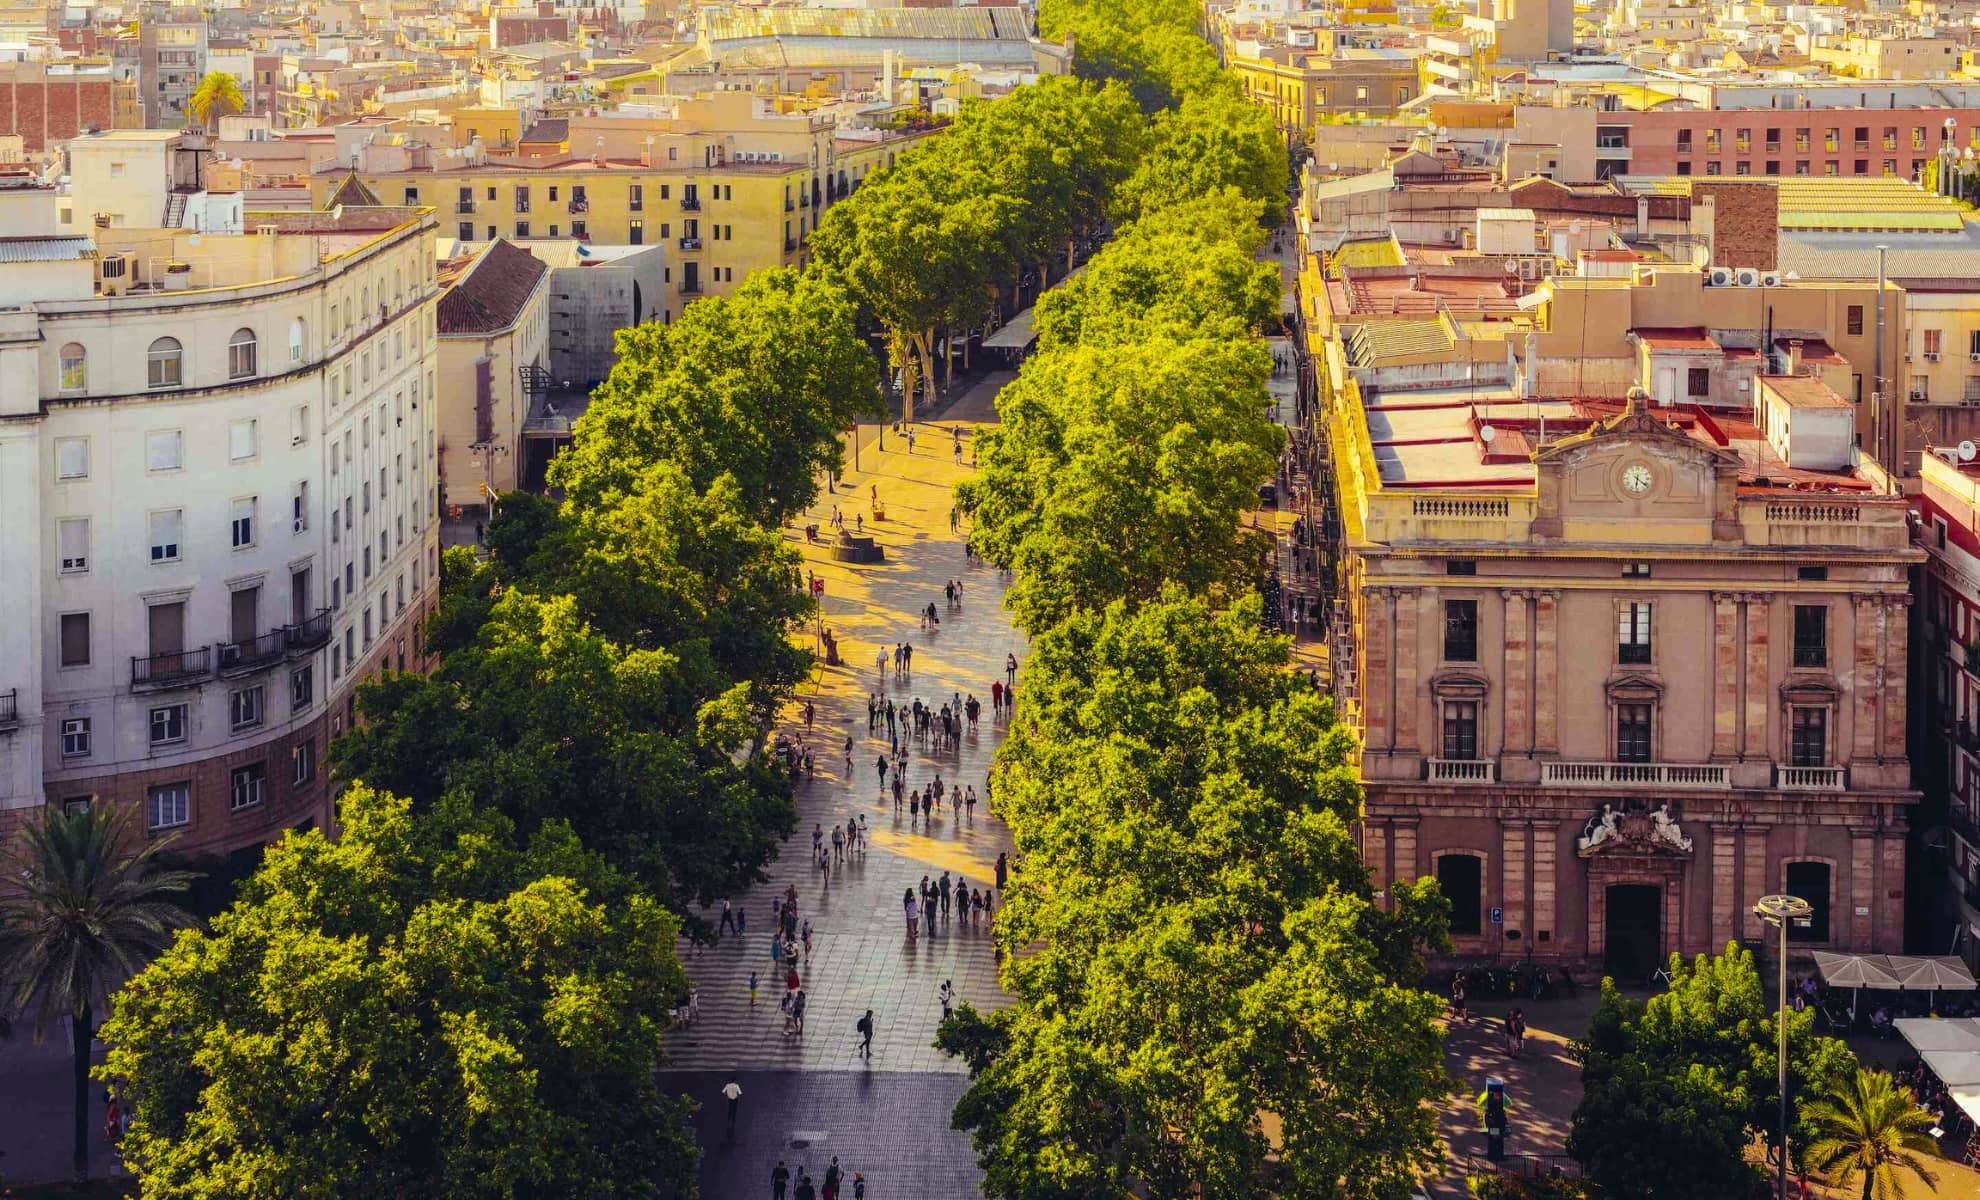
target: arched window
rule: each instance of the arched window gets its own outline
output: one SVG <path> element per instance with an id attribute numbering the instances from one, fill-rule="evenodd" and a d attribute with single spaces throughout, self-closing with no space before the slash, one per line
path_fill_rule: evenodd
<path id="1" fill-rule="evenodd" d="M 372 318 L 372 313 L 370 293 L 367 286 L 361 292 L 359 314 L 360 318 L 368 325 Z"/>
<path id="2" fill-rule="evenodd" d="M 182 386 L 182 345 L 177 339 L 168 336 L 159 338 L 152 342 L 148 351 L 148 387 L 153 388 L 166 388 Z"/>
<path id="3" fill-rule="evenodd" d="M 393 277 L 394 285 L 394 305 L 400 305 L 403 301 L 403 272 L 395 268 Z"/>
<path id="4" fill-rule="evenodd" d="M 87 386 L 87 363 L 85 349 L 78 343 L 71 342 L 63 345 L 59 353 L 59 390 L 66 393 L 84 391 Z"/>
<path id="5" fill-rule="evenodd" d="M 230 337 L 228 345 L 228 373 L 230 379 L 243 379 L 255 376 L 257 367 L 257 337 L 251 329 L 241 328 Z"/>
<path id="6" fill-rule="evenodd" d="M 300 317 L 291 322 L 289 329 L 289 357 L 291 363 L 300 363 L 304 358 L 306 342 L 306 324 Z"/>

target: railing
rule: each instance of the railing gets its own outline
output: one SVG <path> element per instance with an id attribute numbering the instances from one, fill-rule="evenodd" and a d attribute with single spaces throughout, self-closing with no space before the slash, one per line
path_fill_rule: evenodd
<path id="1" fill-rule="evenodd" d="M 692 237 L 684 236 L 678 239 L 679 249 L 689 251 L 697 251 L 701 248 L 702 242 L 698 236 Z"/>
<path id="2" fill-rule="evenodd" d="M 1795 668 L 1814 669 L 1824 668 L 1829 664 L 1825 645 L 1797 644 L 1792 647 L 1792 661 Z"/>
<path id="3" fill-rule="evenodd" d="M 330 641 L 332 613 L 330 609 L 321 609 L 301 623 L 285 627 L 283 631 L 287 652 L 299 654 L 313 651 Z"/>
<path id="4" fill-rule="evenodd" d="M 190 650 L 132 657 L 132 686 L 134 690 L 180 686 L 192 683 L 209 674 L 212 669 L 212 648 L 208 646 Z"/>
<path id="5" fill-rule="evenodd" d="M 463 215 L 470 215 L 476 212 L 476 205 L 474 201 L 457 201 L 454 211 L 458 214 Z"/>
<path id="6" fill-rule="evenodd" d="M 1706 790 L 1725 789 L 1731 786 L 1730 769 L 1727 765 L 1581 761 L 1550 761 L 1542 764 L 1542 784 L 1549 786 L 1595 787 L 1631 787 L 1652 785 L 1670 788 Z"/>
<path id="7" fill-rule="evenodd" d="M 1473 783 L 1488 784 L 1496 782 L 1496 761 L 1489 759 L 1459 759 L 1431 758 L 1426 760 L 1426 777 L 1428 782 L 1443 783 Z"/>
<path id="8" fill-rule="evenodd" d="M 524 418 L 522 431 L 525 436 L 536 435 L 567 437 L 573 435 L 574 419 L 564 415 L 544 415 Z"/>
<path id="9" fill-rule="evenodd" d="M 795 252 L 797 248 L 797 243 L 796 239 L 787 237 L 784 242 L 784 251 L 787 253 Z"/>
<path id="10" fill-rule="evenodd" d="M 1818 524 L 1853 522 L 1861 519 L 1862 511 L 1860 505 L 1811 502 L 1768 502 L 1764 513 L 1768 522 Z"/>
<path id="11" fill-rule="evenodd" d="M 282 659 L 287 649 L 288 641 L 287 630 L 279 628 L 271 632 L 245 641 L 219 643 L 216 648 L 219 673 L 224 676 L 252 671 Z"/>
<path id="12" fill-rule="evenodd" d="M 788 213 L 794 211 L 795 205 L 791 199 L 786 198 L 784 202 L 784 211 Z"/>
<path id="13" fill-rule="evenodd" d="M 680 290 L 683 295 L 698 295 L 702 293 L 703 289 L 698 280 L 691 280 L 683 283 Z"/>
<path id="14" fill-rule="evenodd" d="M 567 212 L 574 214 L 588 213 L 589 209 L 588 198 L 571 198 L 567 204 Z"/>
<path id="15" fill-rule="evenodd" d="M 1798 767 L 1788 766 L 1777 768 L 1776 787 L 1781 790 L 1839 792 L 1845 789 L 1845 769 L 1840 767 Z"/>
<path id="16" fill-rule="evenodd" d="M 0 729 L 11 729 L 18 725 L 18 687 L 0 694 Z"/>
<path id="17" fill-rule="evenodd" d="M 697 197 L 689 196 L 684 196 L 681 200 L 681 208 L 685 211 L 695 212 L 701 210 L 701 203 Z"/>
<path id="18" fill-rule="evenodd" d="M 531 212 L 531 202 L 524 199 L 519 199 L 515 202 L 514 209 L 515 213 L 527 213 Z"/>
<path id="19" fill-rule="evenodd" d="M 1450 499 L 1419 497 L 1412 501 L 1412 515 L 1421 517 L 1495 519 L 1507 518 L 1510 514 L 1510 505 L 1507 499 Z"/>

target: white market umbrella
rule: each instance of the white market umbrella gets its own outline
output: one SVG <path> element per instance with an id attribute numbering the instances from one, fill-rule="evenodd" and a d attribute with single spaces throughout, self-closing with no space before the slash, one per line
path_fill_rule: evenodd
<path id="1" fill-rule="evenodd" d="M 1902 987 L 1908 990 L 1971 990 L 1977 987 L 1975 978 L 1959 958 L 1951 956 L 1917 957 L 1890 956 L 1889 962 L 1893 973 L 1899 978 Z"/>
<path id="2" fill-rule="evenodd" d="M 1922 1054 L 1928 1051 L 1937 1052 L 1980 1051 L 1980 1021 L 1970 1018 L 1900 1018 L 1894 1022 L 1897 1031 L 1914 1050 Z"/>

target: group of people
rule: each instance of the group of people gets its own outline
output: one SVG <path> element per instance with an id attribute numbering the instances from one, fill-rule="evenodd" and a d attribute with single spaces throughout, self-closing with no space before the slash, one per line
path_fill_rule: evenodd
<path id="1" fill-rule="evenodd" d="M 842 1187 L 846 1180 L 837 1156 L 833 1156 L 825 1171 L 821 1189 L 802 1164 L 794 1175 L 782 1159 L 771 1172 L 772 1200 L 787 1200 L 787 1192 L 795 1177 L 795 1190 L 789 1193 L 789 1200 L 840 1200 Z M 851 1174 L 851 1200 L 865 1200 L 865 1181 L 862 1173 L 856 1171 Z"/>
<path id="2" fill-rule="evenodd" d="M 902 903 L 908 939 L 913 942 L 924 932 L 932 938 L 937 932 L 938 922 L 948 922 L 953 912 L 957 926 L 969 930 L 988 929 L 995 912 L 996 895 L 988 885 L 972 890 L 966 879 L 951 880 L 951 872 L 943 871 L 938 882 L 925 873 L 918 887 L 905 888 Z M 999 887 L 1001 888 L 1006 868 L 1006 859 L 1001 853 L 998 862 Z"/>

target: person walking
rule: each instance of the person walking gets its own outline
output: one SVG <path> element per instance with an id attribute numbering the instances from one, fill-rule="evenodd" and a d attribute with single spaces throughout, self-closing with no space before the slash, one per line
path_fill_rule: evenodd
<path id="1" fill-rule="evenodd" d="M 917 915 L 917 905 L 912 888 L 904 889 L 904 897 L 903 902 L 907 934 L 910 941 L 915 940 L 918 934 Z"/>
<path id="2" fill-rule="evenodd" d="M 801 1169 L 794 1193 L 794 1200 L 816 1200 L 816 1191 L 810 1176 Z"/>
<path id="3" fill-rule="evenodd" d="M 993 701 L 993 715 L 1000 716 L 1002 712 L 1004 688 L 1002 681 L 993 681 L 991 689 Z"/>
<path id="4" fill-rule="evenodd" d="M 866 1194 L 866 1187 L 864 1178 L 862 1173 L 855 1171 L 853 1177 L 853 1200 L 865 1200 Z"/>
<path id="5" fill-rule="evenodd" d="M 941 1004 L 943 1020 L 948 1020 L 953 1014 L 954 990 L 951 982 L 945 979 L 938 992 L 938 998 Z"/>
<path id="6" fill-rule="evenodd" d="M 730 1079 L 721 1090 L 721 1094 L 726 1098 L 727 1125 L 731 1130 L 736 1125 L 739 1103 L 742 1092 L 740 1085 L 733 1073 Z"/>
<path id="7" fill-rule="evenodd" d="M 946 919 L 950 916 L 951 908 L 951 896 L 952 886 L 949 873 L 944 871 L 938 884 L 939 906 L 942 917 Z"/>
<path id="8" fill-rule="evenodd" d="M 995 863 L 995 875 L 996 887 L 999 893 L 1006 889 L 1008 876 L 1008 863 L 1007 852 L 1000 851 Z"/>
<path id="9" fill-rule="evenodd" d="M 842 862 L 845 854 L 845 835 L 844 830 L 835 824 L 832 834 L 833 857 Z"/>
<path id="10" fill-rule="evenodd" d="M 793 1006 L 793 1015 L 795 1022 L 796 1034 L 801 1037 L 804 1031 L 804 1026 L 807 1003 L 806 993 L 801 989 L 794 995 Z"/>
<path id="11" fill-rule="evenodd" d="M 803 709 L 806 730 L 810 731 L 813 727 L 815 712 L 814 706 L 811 701 L 807 700 Z"/>
<path id="12" fill-rule="evenodd" d="M 784 1200 L 786 1190 L 790 1177 L 790 1172 L 785 1162 L 780 1159 L 771 1173 L 771 1184 L 773 1191 L 772 1200 Z"/>
<path id="13" fill-rule="evenodd" d="M 810 921 L 806 919 L 802 926 L 802 943 L 807 964 L 811 953 L 812 929 Z"/>
<path id="14" fill-rule="evenodd" d="M 867 702 L 868 716 L 868 725 L 869 735 L 874 732 L 878 723 L 879 707 L 877 696 L 870 692 Z"/>
<path id="15" fill-rule="evenodd" d="M 871 1055 L 871 1047 L 874 1029 L 874 1019 L 873 1012 L 870 1008 L 865 1011 L 864 1015 L 856 1024 L 856 1030 L 860 1036 L 858 1049 L 863 1057 L 870 1059 Z"/>
<path id="16" fill-rule="evenodd" d="M 825 1200 L 835 1200 L 842 1175 L 837 1156 L 833 1156 L 824 1176 L 824 1190 Z"/>
<path id="17" fill-rule="evenodd" d="M 718 935 L 724 932 L 734 934 L 736 930 L 731 901 L 725 897 L 722 901 L 722 906 L 718 929 Z"/>
<path id="18" fill-rule="evenodd" d="M 758 982 L 758 977 L 756 972 L 752 970 L 749 977 L 749 1001 L 750 1007 L 754 1008 L 757 1004 Z"/>
<path id="19" fill-rule="evenodd" d="M 886 755 L 879 755 L 876 760 L 876 770 L 880 789 L 884 795 L 886 789 L 888 768 L 889 764 Z"/>

